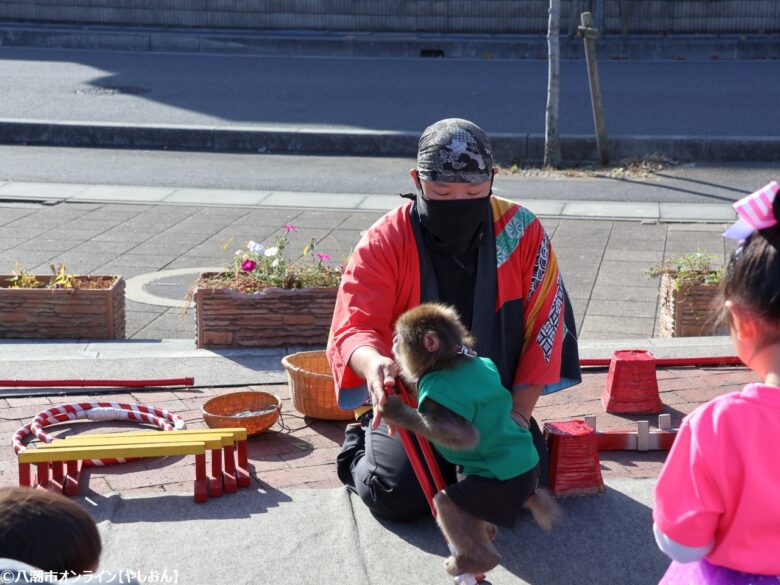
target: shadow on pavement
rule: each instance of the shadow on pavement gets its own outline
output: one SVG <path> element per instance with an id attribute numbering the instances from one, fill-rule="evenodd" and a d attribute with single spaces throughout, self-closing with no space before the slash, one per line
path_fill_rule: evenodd
<path id="1" fill-rule="evenodd" d="M 506 569 L 529 583 L 551 585 L 569 585 L 573 583 L 629 583 L 633 585 L 656 584 L 668 565 L 668 560 L 658 549 L 652 535 L 652 509 L 619 490 L 609 488 L 603 496 L 566 498 L 559 500 L 566 515 L 562 523 L 551 533 L 546 535 L 526 517 L 513 531 L 499 532 L 497 546 L 504 556 L 502 564 Z"/>
<path id="2" fill-rule="evenodd" d="M 501 564 L 487 575 L 488 583 L 520 582 L 543 585 L 571 585 L 575 583 L 648 585 L 657 584 L 668 565 L 668 559 L 658 550 L 653 537 L 651 508 L 643 502 L 650 499 L 650 489 L 655 480 L 626 480 L 619 483 L 617 488 L 610 485 L 604 495 L 562 498 L 558 500 L 564 511 L 564 519 L 551 533 L 544 533 L 525 512 L 521 514 L 514 529 L 499 529 L 495 545 L 502 555 Z M 449 554 L 444 540 L 431 518 L 408 524 L 400 524 L 377 519 L 382 526 L 416 549 L 444 558 Z"/>
<path id="3" fill-rule="evenodd" d="M 711 193 L 699 190 L 688 189 L 676 186 L 663 184 L 656 181 L 649 183 L 643 180 L 636 180 L 614 177 L 603 177 L 603 178 L 623 183 L 627 183 L 632 185 L 649 187 L 653 189 L 664 189 L 676 192 L 699 196 L 713 200 L 731 202 L 735 201 L 743 195 L 743 191 L 719 185 L 710 185 L 715 188 L 724 189 L 735 192 L 734 197 L 715 195 Z M 662 176 L 668 179 L 678 179 L 680 178 L 656 173 L 658 176 Z M 699 181 L 693 181 L 691 182 L 699 183 Z"/>
<path id="4" fill-rule="evenodd" d="M 82 503 L 91 513 L 98 523 L 109 520 L 113 523 L 175 522 L 180 521 L 207 520 L 248 519 L 254 515 L 265 513 L 272 508 L 277 508 L 280 504 L 292 502 L 291 498 L 283 492 L 265 485 L 260 489 L 255 482 L 249 488 L 240 490 L 239 496 L 253 492 L 250 497 L 242 497 L 240 506 L 233 504 L 237 494 L 224 494 L 218 498 L 211 498 L 203 504 L 195 504 L 191 495 L 158 495 L 153 498 L 154 505 L 150 507 L 148 498 L 122 498 L 120 494 L 113 494 L 106 496 L 94 494 L 84 497 Z"/>
<path id="5" fill-rule="evenodd" d="M 664 178 L 690 183 L 732 191 L 737 195 L 736 199 L 744 196 L 744 189 L 731 187 L 721 184 L 673 175 L 662 172 L 657 172 L 656 175 Z"/>

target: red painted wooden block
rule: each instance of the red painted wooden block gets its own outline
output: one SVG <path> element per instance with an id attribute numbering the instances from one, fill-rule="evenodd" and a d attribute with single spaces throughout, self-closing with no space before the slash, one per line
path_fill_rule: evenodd
<path id="1" fill-rule="evenodd" d="M 595 431 L 581 420 L 570 420 L 545 423 L 544 428 L 549 454 L 549 488 L 556 496 L 601 494 L 605 491 L 598 453 L 598 444 Z"/>
<path id="2" fill-rule="evenodd" d="M 614 352 L 610 365 L 606 385 L 601 397 L 602 404 L 608 413 L 624 413 L 647 414 L 660 413 L 662 408 L 656 376 L 655 358 L 651 353 L 643 350 L 623 350 Z"/>

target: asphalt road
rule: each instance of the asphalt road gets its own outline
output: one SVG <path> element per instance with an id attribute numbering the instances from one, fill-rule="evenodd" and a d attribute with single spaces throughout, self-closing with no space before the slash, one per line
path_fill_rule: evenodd
<path id="1" fill-rule="evenodd" d="M 2 48 L 0 54 L 0 118 L 119 122 L 190 125 L 242 125 L 293 128 L 344 128 L 418 132 L 437 119 L 454 116 L 472 119 L 491 133 L 543 133 L 547 72 L 546 61 L 331 58 L 281 58 L 233 55 L 177 54 Z M 600 65 L 607 129 L 612 135 L 775 136 L 780 125 L 780 108 L 776 108 L 776 96 L 780 94 L 780 62 L 604 61 Z M 593 126 L 585 65 L 582 60 L 561 63 L 561 133 L 566 134 L 592 134 Z"/>

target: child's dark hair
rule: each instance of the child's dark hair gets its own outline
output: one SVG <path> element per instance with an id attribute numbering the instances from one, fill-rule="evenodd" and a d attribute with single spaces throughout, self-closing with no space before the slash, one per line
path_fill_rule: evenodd
<path id="1" fill-rule="evenodd" d="M 724 300 L 732 300 L 752 311 L 768 325 L 780 327 L 780 224 L 755 232 L 740 245 L 731 256 L 722 282 L 722 296 Z M 775 218 L 780 222 L 780 195 L 775 198 L 772 210 Z"/>
<path id="2" fill-rule="evenodd" d="M 79 575 L 97 569 L 102 547 L 96 524 L 91 515 L 78 504 L 59 494 L 29 487 L 1 487 L 0 492 L 0 557 L 21 561 L 46 572 L 51 571 L 57 574 Z"/>

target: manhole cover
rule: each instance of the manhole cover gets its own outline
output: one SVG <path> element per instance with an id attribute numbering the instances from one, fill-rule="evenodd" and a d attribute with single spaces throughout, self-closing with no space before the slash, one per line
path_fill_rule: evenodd
<path id="1" fill-rule="evenodd" d="M 151 91 L 147 88 L 135 86 L 113 86 L 108 85 L 104 86 L 95 86 L 86 88 L 78 89 L 74 92 L 78 95 L 98 96 L 113 95 L 139 95 L 147 93 Z"/>
<path id="2" fill-rule="evenodd" d="M 159 297 L 177 300 L 183 300 L 199 276 L 200 272 L 190 272 L 156 279 L 146 283 L 142 286 L 142 290 L 148 294 Z"/>
<path id="3" fill-rule="evenodd" d="M 187 293 L 196 281 L 201 272 L 220 272 L 224 268 L 216 267 L 203 267 L 161 271 L 140 275 L 127 279 L 126 286 L 126 299 L 145 304 L 173 307 L 187 307 L 192 305 L 185 298 Z"/>

